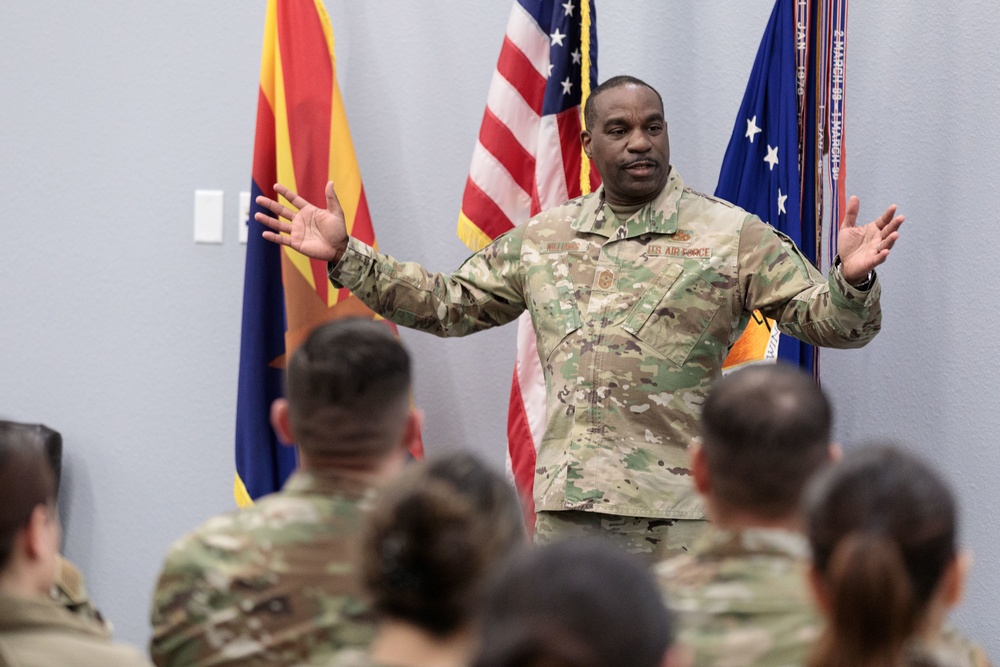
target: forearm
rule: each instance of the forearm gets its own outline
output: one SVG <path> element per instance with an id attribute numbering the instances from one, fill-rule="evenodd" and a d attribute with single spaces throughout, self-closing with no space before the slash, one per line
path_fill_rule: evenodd
<path id="1" fill-rule="evenodd" d="M 431 273 L 417 263 L 397 261 L 352 238 L 346 251 L 340 261 L 329 266 L 329 277 L 335 286 L 347 288 L 371 310 L 397 324 L 442 336 L 462 336 L 512 321 L 524 310 L 524 302 L 517 275 L 516 252 L 519 247 L 516 239 L 501 239 L 468 259 L 457 271 L 451 274 Z"/>
<path id="2" fill-rule="evenodd" d="M 741 248 L 747 248 L 745 255 L 741 251 L 741 262 L 745 262 L 748 268 L 744 281 L 746 298 L 745 304 L 748 310 L 758 309 L 768 317 L 776 320 L 781 331 L 813 345 L 830 347 L 847 348 L 863 346 L 879 332 L 881 322 L 880 287 L 877 278 L 865 292 L 854 288 L 833 268 L 825 279 L 791 243 L 760 222 L 759 227 L 750 225 L 741 239 Z"/>

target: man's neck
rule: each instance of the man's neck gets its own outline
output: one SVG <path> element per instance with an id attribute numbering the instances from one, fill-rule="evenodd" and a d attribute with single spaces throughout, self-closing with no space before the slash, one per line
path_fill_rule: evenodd
<path id="1" fill-rule="evenodd" d="M 11 597 L 35 599 L 48 599 L 48 588 L 44 587 L 38 578 L 34 576 L 29 572 L 13 564 L 9 564 L 0 575 L 0 595 Z"/>
<path id="2" fill-rule="evenodd" d="M 409 667 L 458 667 L 469 664 L 471 644 L 469 633 L 461 630 L 443 638 L 438 638 L 407 622 L 386 619 L 382 624 L 371 647 L 370 656 L 374 662 Z"/>
<path id="3" fill-rule="evenodd" d="M 405 458 L 405 453 L 400 447 L 399 451 L 377 461 L 352 464 L 347 464 L 341 459 L 330 459 L 320 456 L 311 455 L 300 449 L 299 455 L 300 461 L 299 469 L 305 472 L 319 474 L 335 474 L 341 477 L 358 481 L 374 486 L 378 486 L 397 476 L 402 469 Z"/>
<path id="4" fill-rule="evenodd" d="M 786 530 L 792 532 L 803 533 L 804 529 L 801 520 L 796 512 L 778 516 L 768 516 L 741 509 L 730 509 L 721 506 L 710 499 L 706 499 L 708 520 L 717 528 L 728 530 L 767 529 Z"/>

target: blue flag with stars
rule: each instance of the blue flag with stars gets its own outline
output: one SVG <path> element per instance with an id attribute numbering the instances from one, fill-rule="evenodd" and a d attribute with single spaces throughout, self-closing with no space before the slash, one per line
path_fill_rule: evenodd
<path id="1" fill-rule="evenodd" d="M 790 237 L 812 262 L 816 264 L 815 231 L 815 201 L 802 201 L 799 167 L 800 151 L 806 150 L 799 143 L 798 104 L 796 73 L 796 31 L 795 0 L 776 0 L 760 45 L 722 166 L 715 195 L 733 203 L 756 215 Z M 783 335 L 779 338 L 778 358 L 797 365 L 811 372 L 813 368 L 814 348 L 789 336 Z M 807 187 L 806 198 L 814 198 L 814 188 Z"/>

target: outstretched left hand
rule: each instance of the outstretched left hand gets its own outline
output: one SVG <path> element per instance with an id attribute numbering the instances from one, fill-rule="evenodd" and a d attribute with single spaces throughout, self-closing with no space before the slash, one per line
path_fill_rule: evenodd
<path id="1" fill-rule="evenodd" d="M 896 215 L 896 205 L 890 205 L 880 217 L 868 224 L 858 227 L 856 223 L 859 210 L 859 200 L 857 196 L 851 196 L 843 219 L 840 224 L 838 236 L 838 249 L 841 262 L 840 270 L 843 277 L 850 284 L 860 284 L 875 267 L 885 262 L 899 236 L 898 230 L 906 218 L 901 215 Z"/>

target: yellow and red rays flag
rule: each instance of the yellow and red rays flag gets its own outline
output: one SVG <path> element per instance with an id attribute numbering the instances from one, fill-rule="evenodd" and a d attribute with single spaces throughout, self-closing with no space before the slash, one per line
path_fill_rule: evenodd
<path id="1" fill-rule="evenodd" d="M 375 238 L 336 73 L 333 30 L 321 0 L 269 0 L 265 24 L 252 177 L 252 191 L 245 279 L 235 447 L 236 471 L 234 494 L 241 507 L 256 498 L 279 489 L 297 464 L 295 449 L 280 445 L 268 420 L 271 402 L 282 395 L 282 372 L 286 358 L 316 325 L 334 318 L 356 315 L 377 317 L 346 290 L 334 288 L 327 276 L 326 263 L 308 258 L 286 246 L 269 243 L 260 236 L 265 227 L 254 220 L 258 194 L 278 201 L 273 185 L 278 181 L 312 202 L 325 203 L 325 184 L 334 180 L 350 234 L 374 247 Z"/>

